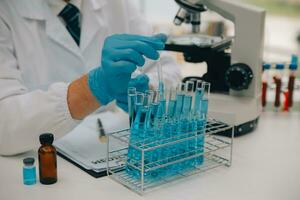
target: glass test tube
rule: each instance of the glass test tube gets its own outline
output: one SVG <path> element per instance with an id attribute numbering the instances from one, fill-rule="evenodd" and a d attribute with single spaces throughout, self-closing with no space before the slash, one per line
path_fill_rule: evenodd
<path id="1" fill-rule="evenodd" d="M 160 58 L 157 62 L 157 66 L 158 80 L 159 81 L 158 90 L 160 91 L 160 95 L 163 96 L 164 94 L 164 88 L 165 90 L 164 85 L 163 77 L 162 66 L 160 60 Z"/>
<path id="2" fill-rule="evenodd" d="M 184 93 L 185 83 L 181 83 L 177 86 L 176 91 L 177 89 L 176 100 L 175 115 L 175 116 L 178 120 L 181 114 L 182 114 L 182 110 L 184 102 Z"/>
<path id="3" fill-rule="evenodd" d="M 194 114 L 197 118 L 197 116 L 201 116 L 201 102 L 203 98 L 204 92 L 204 88 L 203 90 L 202 85 L 203 81 L 201 80 L 197 80 L 195 87 L 196 87 L 195 90 L 195 98 L 193 112 L 194 110 Z"/>
<path id="4" fill-rule="evenodd" d="M 288 106 L 289 108 L 293 106 L 294 90 L 295 80 L 297 72 L 298 64 L 298 57 L 296 55 L 292 55 L 291 64 L 289 66 L 290 74 L 289 72 L 288 89 Z"/>
<path id="5" fill-rule="evenodd" d="M 202 82 L 203 96 L 201 106 L 201 112 L 202 116 L 204 116 L 206 118 L 208 111 L 208 101 L 210 93 L 210 83 L 206 82 Z"/>
<path id="6" fill-rule="evenodd" d="M 144 94 L 140 92 L 136 92 L 135 105 L 135 114 L 133 122 L 133 129 L 138 129 L 140 125 L 141 119 L 142 121 L 141 111 L 144 101 Z"/>
<path id="7" fill-rule="evenodd" d="M 183 110 L 185 102 L 185 91 L 186 83 L 181 83 L 177 85 L 176 89 L 177 95 L 176 93 L 176 97 L 175 116 L 173 122 L 173 126 L 174 132 L 172 133 L 173 139 L 177 141 L 183 138 L 184 136 L 185 124 L 182 119 L 184 115 L 183 114 Z M 178 142 L 171 148 L 171 152 L 174 158 L 174 160 L 182 159 L 185 151 L 186 143 L 184 142 Z M 182 170 L 184 166 L 185 165 L 181 162 L 173 165 L 172 166 L 172 173 L 176 173 Z"/>
<path id="8" fill-rule="evenodd" d="M 173 118 L 175 114 L 176 104 L 177 100 L 176 102 L 176 93 L 177 95 L 176 89 L 172 89 L 172 87 L 169 91 L 168 104 L 168 114 L 167 114 L 169 119 L 172 119 Z"/>
<path id="9" fill-rule="evenodd" d="M 184 94 L 185 94 L 184 98 L 184 102 L 182 111 L 184 116 L 184 118 L 188 118 L 192 107 L 193 97 L 194 86 L 194 82 L 190 81 L 187 81 L 185 84 Z"/>
<path id="10" fill-rule="evenodd" d="M 145 114 L 144 126 L 144 130 L 146 131 L 151 128 L 151 107 L 153 100 L 154 92 L 150 90 L 147 90 L 144 95 L 144 100 L 143 107 Z"/>
<path id="11" fill-rule="evenodd" d="M 132 146 L 133 145 L 138 146 L 140 142 L 139 141 L 139 136 L 141 117 L 141 111 L 144 101 L 144 94 L 136 91 L 134 111 L 136 113 L 134 118 L 133 121 L 130 131 L 131 132 L 129 142 L 130 143 L 128 149 L 127 162 L 126 171 L 129 175 L 133 175 L 136 179 L 140 177 L 140 171 L 130 166 L 130 164 L 139 167 L 141 163 L 141 152 L 137 149 Z"/>
<path id="12" fill-rule="evenodd" d="M 160 95 L 158 95 L 158 100 L 159 104 L 157 116 L 160 120 L 161 119 L 165 116 L 166 112 L 166 100 L 165 93 L 163 92 L 160 91 L 162 90 L 159 90 L 156 92 Z"/>
<path id="13" fill-rule="evenodd" d="M 276 85 L 274 106 L 276 111 L 278 111 L 281 104 L 281 94 L 282 78 L 283 74 L 284 64 L 276 64 L 276 73 L 274 77 L 273 77 L 275 84 Z"/>
<path id="14" fill-rule="evenodd" d="M 263 65 L 262 82 L 262 105 L 263 109 L 264 109 L 267 103 L 267 91 L 268 85 L 269 75 L 269 71 L 271 67 L 271 65 L 269 64 L 265 64 Z"/>
<path id="15" fill-rule="evenodd" d="M 194 122 L 193 122 L 191 113 L 192 109 L 194 88 L 195 86 L 194 81 L 187 81 L 185 84 L 185 93 L 183 109 L 183 117 L 181 121 L 182 125 L 182 135 L 183 133 L 185 138 L 191 138 L 184 142 L 183 141 L 182 145 L 184 156 L 182 157 L 187 157 L 193 154 L 195 149 L 196 143 L 196 137 L 192 138 L 196 132 L 196 126 L 193 126 Z M 183 168 L 188 168 L 192 166 L 193 166 L 195 159 L 190 159 L 183 162 Z"/>
<path id="16" fill-rule="evenodd" d="M 136 88 L 134 87 L 129 87 L 128 90 L 128 107 L 129 121 L 130 128 L 131 126 L 132 125 L 135 114 L 135 109 L 136 93 Z"/>
<path id="17" fill-rule="evenodd" d="M 196 142 L 196 149 L 195 153 L 200 155 L 195 159 L 195 165 L 202 165 L 204 160 L 203 153 L 204 153 L 205 133 L 206 120 L 207 116 L 208 106 L 208 102 L 210 91 L 210 84 L 206 82 L 202 81 L 198 81 L 197 84 L 196 92 L 196 96 L 198 95 L 197 99 L 198 98 L 197 102 L 199 99 L 198 105 L 198 110 L 195 118 L 196 122 L 197 137 Z"/>

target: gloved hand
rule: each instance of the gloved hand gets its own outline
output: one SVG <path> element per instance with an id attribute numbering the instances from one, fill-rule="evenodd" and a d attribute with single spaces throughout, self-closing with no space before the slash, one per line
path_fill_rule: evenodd
<path id="1" fill-rule="evenodd" d="M 160 34 L 152 37 L 124 34 L 117 34 L 109 37 L 105 40 L 102 52 L 102 57 L 101 66 L 91 71 L 88 76 L 88 84 L 92 93 L 101 104 L 105 105 L 115 99 L 119 94 L 127 94 L 127 90 L 131 75 L 135 70 L 137 66 L 143 66 L 145 62 L 145 58 L 142 56 L 155 60 L 159 58 L 158 50 L 163 50 L 166 39 L 166 35 Z"/>
<path id="2" fill-rule="evenodd" d="M 141 74 L 136 77 L 130 80 L 128 87 L 135 87 L 138 92 L 144 92 L 149 89 L 149 79 L 147 75 L 145 74 Z M 124 110 L 126 112 L 128 112 L 128 99 L 127 90 L 126 93 L 121 93 L 116 96 L 116 102 L 117 106 Z"/>

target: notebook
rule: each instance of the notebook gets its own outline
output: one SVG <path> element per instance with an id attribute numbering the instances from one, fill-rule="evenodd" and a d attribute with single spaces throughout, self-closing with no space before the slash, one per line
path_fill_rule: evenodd
<path id="1" fill-rule="evenodd" d="M 81 169 L 85 171 L 91 175 L 95 177 L 100 177 L 106 175 L 106 167 L 107 165 L 106 160 L 107 148 L 106 143 L 101 143 L 99 140 L 99 129 L 97 121 L 98 117 L 101 120 L 105 133 L 108 134 L 112 132 L 125 129 L 129 127 L 129 122 L 128 115 L 120 110 L 114 111 L 116 112 L 110 111 L 104 112 L 97 114 L 92 115 L 88 117 L 82 122 L 73 130 L 65 136 L 61 138 L 54 142 L 54 144 L 57 149 L 58 153 L 61 157 L 74 164 Z M 118 142 L 114 140 L 110 144 L 110 149 L 111 151 L 119 149 L 124 147 L 124 143 Z M 110 167 L 120 167 L 123 165 L 117 161 L 117 159 L 113 159 L 109 161 Z"/>

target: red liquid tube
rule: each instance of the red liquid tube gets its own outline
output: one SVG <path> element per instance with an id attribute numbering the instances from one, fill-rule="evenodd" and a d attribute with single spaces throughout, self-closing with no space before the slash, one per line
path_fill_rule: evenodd
<path id="1" fill-rule="evenodd" d="M 282 79 L 283 74 L 284 64 L 276 64 L 276 73 L 274 77 L 273 77 L 275 84 L 276 87 L 275 92 L 275 100 L 274 104 L 276 111 L 278 111 L 281 104 L 281 100 L 280 97 L 281 93 Z"/>
<path id="2" fill-rule="evenodd" d="M 267 93 L 268 83 L 269 75 L 269 71 L 271 67 L 271 64 L 266 63 L 264 64 L 263 65 L 262 82 L 262 104 L 263 110 L 266 106 L 267 102 Z"/>
<path id="3" fill-rule="evenodd" d="M 296 63 L 291 63 L 289 66 L 289 70 L 290 70 L 289 74 L 288 87 L 288 106 L 290 109 L 293 105 L 293 100 L 294 88 L 296 73 L 297 67 L 298 67 Z"/>

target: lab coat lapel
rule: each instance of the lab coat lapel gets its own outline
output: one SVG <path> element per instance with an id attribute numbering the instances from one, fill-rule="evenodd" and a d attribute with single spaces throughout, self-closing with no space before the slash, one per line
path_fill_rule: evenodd
<path id="1" fill-rule="evenodd" d="M 68 31 L 67 30 L 59 20 L 58 18 L 51 13 L 49 13 L 49 15 L 46 21 L 46 32 L 49 37 L 58 44 L 62 46 L 76 55 L 80 58 L 82 59 L 82 55 L 80 49 L 75 42 Z"/>
<path id="2" fill-rule="evenodd" d="M 67 30 L 59 20 L 58 17 L 53 14 L 49 8 L 45 0 L 31 0 L 21 1 L 15 0 L 15 5 L 22 17 L 23 17 L 30 20 L 34 20 L 45 21 L 46 27 L 46 34 L 55 42 L 73 53 L 77 56 L 83 61 L 83 57 L 79 48 L 73 40 L 73 39 Z"/>
<path id="3" fill-rule="evenodd" d="M 103 15 L 103 10 L 102 10 L 106 3 L 106 0 L 92 0 L 88 1 L 84 1 L 83 4 L 82 10 L 83 16 L 82 29 L 81 46 L 80 46 L 83 52 L 89 45 L 93 40 L 94 36 L 95 38 L 97 34 L 100 31 L 105 33 L 108 29 L 107 30 L 108 27 Z"/>

